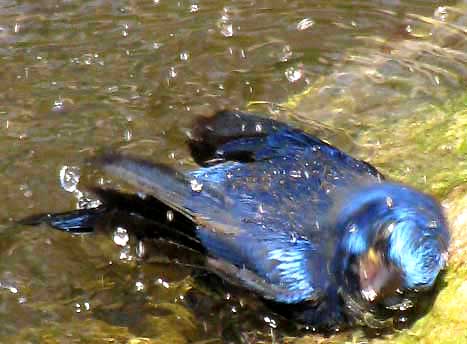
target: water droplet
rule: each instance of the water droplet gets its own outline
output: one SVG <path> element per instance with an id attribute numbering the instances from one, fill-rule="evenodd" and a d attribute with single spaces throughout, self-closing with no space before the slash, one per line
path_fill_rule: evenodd
<path id="1" fill-rule="evenodd" d="M 168 210 L 166 213 L 166 215 L 167 221 L 172 222 L 174 219 L 174 212 L 172 210 Z"/>
<path id="2" fill-rule="evenodd" d="M 60 99 L 55 100 L 52 107 L 52 111 L 57 112 L 61 112 L 64 108 L 64 103 L 63 99 L 59 98 Z"/>
<path id="3" fill-rule="evenodd" d="M 297 25 L 297 30 L 299 31 L 303 31 L 313 26 L 314 25 L 314 21 L 312 19 L 308 18 L 304 18 L 304 19 L 300 21 Z"/>
<path id="4" fill-rule="evenodd" d="M 27 198 L 28 198 L 32 196 L 32 192 L 28 185 L 26 184 L 22 184 L 21 186 L 20 184 L 19 190 L 23 192 L 23 195 Z"/>
<path id="5" fill-rule="evenodd" d="M 282 49 L 282 54 L 279 59 L 282 62 L 286 62 L 292 57 L 293 53 L 289 45 L 285 45 Z"/>
<path id="6" fill-rule="evenodd" d="M 434 17 L 439 20 L 445 22 L 448 16 L 447 8 L 443 6 L 439 6 L 434 12 Z"/>
<path id="7" fill-rule="evenodd" d="M 137 281 L 135 284 L 136 290 L 139 291 L 143 291 L 145 287 L 143 283 L 141 281 Z"/>
<path id="8" fill-rule="evenodd" d="M 369 287 L 360 291 L 364 299 L 368 301 L 372 302 L 376 299 L 377 295 L 376 291 L 373 288 Z"/>
<path id="9" fill-rule="evenodd" d="M 187 61 L 190 57 L 190 55 L 188 51 L 184 51 L 180 53 L 180 60 L 185 61 Z"/>
<path id="10" fill-rule="evenodd" d="M 286 77 L 289 82 L 293 83 L 299 80 L 303 77 L 303 70 L 300 68 L 292 67 L 288 67 L 284 73 Z"/>
<path id="11" fill-rule="evenodd" d="M 136 248 L 136 254 L 138 258 L 143 258 L 145 254 L 145 249 L 144 242 L 141 240 L 139 240 L 137 245 Z"/>
<path id="12" fill-rule="evenodd" d="M 258 207 L 258 209 L 259 213 L 264 214 L 265 210 L 264 212 L 263 204 L 261 202 Z"/>
<path id="13" fill-rule="evenodd" d="M 203 184 L 196 180 L 197 179 L 192 179 L 190 182 L 191 189 L 195 192 L 201 192 L 203 187 Z"/>
<path id="14" fill-rule="evenodd" d="M 176 73 L 175 67 L 170 67 L 169 71 L 168 75 L 169 73 L 169 77 L 174 78 L 177 76 L 177 71 Z"/>
<path id="15" fill-rule="evenodd" d="M 111 86 L 107 88 L 107 91 L 110 93 L 115 93 L 119 91 L 119 87 L 117 86 Z"/>
<path id="16" fill-rule="evenodd" d="M 113 240 L 115 244 L 120 246 L 122 247 L 126 246 L 129 241 L 129 237 L 128 233 L 126 229 L 121 227 L 117 227 L 117 228 L 114 232 L 113 236 Z"/>
<path id="17" fill-rule="evenodd" d="M 391 197 L 387 196 L 386 199 L 386 204 L 389 209 L 393 208 L 393 199 Z"/>
<path id="18" fill-rule="evenodd" d="M 132 131 L 129 129 L 125 129 L 123 136 L 124 140 L 127 142 L 131 141 L 132 137 Z"/>
<path id="19" fill-rule="evenodd" d="M 218 22 L 217 25 L 219 29 L 221 34 L 225 37 L 232 37 L 233 35 L 233 25 L 230 20 L 230 18 L 227 14 L 223 14 L 221 18 Z"/>
<path id="20" fill-rule="evenodd" d="M 255 127 L 256 132 L 262 132 L 262 125 L 259 123 L 257 123 Z"/>
<path id="21" fill-rule="evenodd" d="M 129 261 L 133 260 L 133 256 L 130 253 L 130 247 L 128 246 L 124 246 L 121 250 L 120 252 L 119 259 L 125 261 Z"/>
<path id="22" fill-rule="evenodd" d="M 222 35 L 226 37 L 232 37 L 233 35 L 233 28 L 232 24 L 225 24 L 222 29 L 221 32 Z"/>
<path id="23" fill-rule="evenodd" d="M 168 289 L 170 287 L 169 283 L 165 281 L 161 278 L 159 278 L 155 281 L 159 284 L 163 286 L 163 287 Z"/>
<path id="24" fill-rule="evenodd" d="M 292 232 L 290 235 L 290 242 L 292 243 L 296 243 L 297 239 L 296 234 Z"/>
<path id="25" fill-rule="evenodd" d="M 59 173 L 60 183 L 61 185 L 64 190 L 68 192 L 75 192 L 80 179 L 80 171 L 79 167 L 63 165 Z"/>
<path id="26" fill-rule="evenodd" d="M 301 178 L 302 175 L 300 170 L 292 170 L 289 172 L 289 176 L 293 178 Z"/>

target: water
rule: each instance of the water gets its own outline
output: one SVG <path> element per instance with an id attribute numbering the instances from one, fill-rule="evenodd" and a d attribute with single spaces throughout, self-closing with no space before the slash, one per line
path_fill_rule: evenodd
<path id="1" fill-rule="evenodd" d="M 466 121 L 456 100 L 465 89 L 467 76 L 465 3 L 385 0 L 379 1 L 165 1 L 4 1 L 0 5 L 0 59 L 2 68 L 0 90 L 0 204 L 0 236 L 0 342 L 69 342 L 73 339 L 99 343 L 110 336 L 120 343 L 134 337 L 151 337 L 157 342 L 183 343 L 188 341 L 243 342 L 284 340 L 284 336 L 301 336 L 309 332 L 295 331 L 254 298 L 239 291 L 227 291 L 217 279 L 198 278 L 199 271 L 166 262 L 163 252 L 152 264 L 138 264 L 138 243 L 128 239 L 123 247 L 114 244 L 111 236 L 75 237 L 44 228 L 6 227 L 15 219 L 46 211 L 62 211 L 74 208 L 88 196 L 82 185 L 109 182 L 103 177 L 87 173 L 84 159 L 107 149 L 117 149 L 185 168 L 193 165 L 184 143 L 192 119 L 225 108 L 257 108 L 281 119 L 320 134 L 346 150 L 371 161 L 390 175 L 443 197 L 466 178 L 462 132 Z M 422 140 L 427 122 L 433 139 Z"/>

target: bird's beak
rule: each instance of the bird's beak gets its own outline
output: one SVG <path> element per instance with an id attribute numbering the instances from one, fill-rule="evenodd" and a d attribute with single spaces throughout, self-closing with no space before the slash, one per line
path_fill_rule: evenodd
<path id="1" fill-rule="evenodd" d="M 359 272 L 360 288 L 362 296 L 364 299 L 370 302 L 377 302 L 387 295 L 395 293 L 401 286 L 402 282 L 402 277 L 400 272 L 391 264 L 387 263 L 383 256 L 378 251 L 373 248 L 370 248 L 367 253 L 360 258 L 359 263 Z"/>

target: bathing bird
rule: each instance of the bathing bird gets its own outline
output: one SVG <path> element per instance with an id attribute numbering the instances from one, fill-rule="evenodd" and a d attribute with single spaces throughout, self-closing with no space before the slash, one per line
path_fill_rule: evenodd
<path id="1" fill-rule="evenodd" d="M 303 131 L 281 122 L 259 115 L 235 111 L 221 111 L 210 117 L 196 119 L 188 139 L 191 154 L 198 167 L 186 172 L 169 166 L 118 153 L 104 154 L 93 159 L 92 164 L 112 177 L 128 183 L 136 192 L 132 195 L 109 189 L 93 188 L 102 203 L 99 207 L 30 218 L 25 223 L 46 222 L 56 228 L 76 233 L 91 231 L 103 214 L 113 207 L 125 208 L 150 219 L 156 225 L 140 228 L 139 236 L 164 235 L 202 253 L 206 268 L 226 281 L 252 292 L 272 304 L 291 311 L 297 321 L 319 328 L 361 325 L 372 327 L 385 327 L 399 315 L 415 309 L 424 295 L 431 293 L 438 277 L 446 265 L 450 235 L 441 207 L 435 199 L 408 186 L 386 180 L 376 168 Z M 167 222 L 167 214 L 175 215 L 179 221 Z"/>

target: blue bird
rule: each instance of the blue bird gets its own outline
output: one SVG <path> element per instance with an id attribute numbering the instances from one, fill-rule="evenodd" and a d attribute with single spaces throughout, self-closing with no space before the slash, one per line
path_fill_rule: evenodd
<path id="1" fill-rule="evenodd" d="M 208 269 L 229 282 L 247 289 L 272 303 L 292 310 L 295 319 L 317 328 L 332 328 L 349 325 L 362 325 L 372 327 L 385 327 L 401 313 L 415 309 L 422 295 L 431 293 L 439 274 L 446 266 L 450 235 L 439 204 L 431 197 L 407 186 L 386 181 L 375 168 L 304 132 L 283 123 L 248 113 L 223 111 L 211 117 L 198 119 L 188 141 L 193 158 L 201 166 L 193 171 L 182 172 L 166 166 L 119 154 L 108 154 L 95 159 L 94 164 L 110 175 L 124 180 L 147 197 L 124 195 L 116 191 L 93 189 L 103 203 L 102 207 L 27 219 L 24 223 L 46 222 L 57 228 L 73 232 L 84 232 L 95 226 L 98 219 L 112 204 L 138 212 L 160 224 L 164 222 L 168 209 L 181 216 L 181 222 L 169 224 L 160 235 L 165 235 L 205 253 Z"/>

